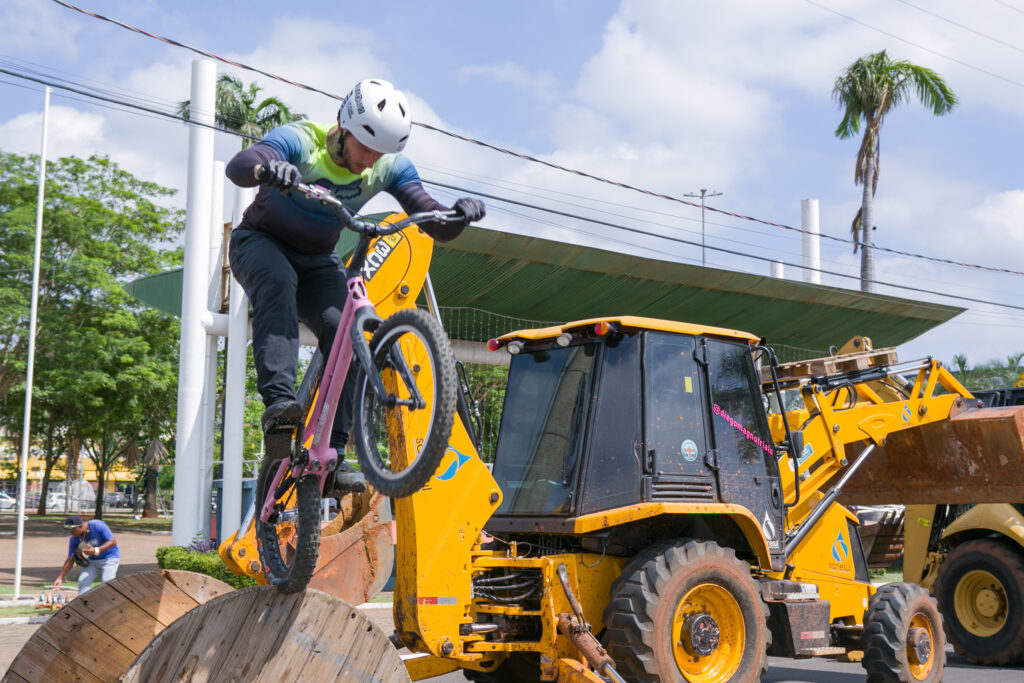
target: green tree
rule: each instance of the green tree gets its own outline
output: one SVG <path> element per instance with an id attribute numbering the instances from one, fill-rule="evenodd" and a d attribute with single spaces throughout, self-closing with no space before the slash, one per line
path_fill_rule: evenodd
<path id="1" fill-rule="evenodd" d="M 1024 351 L 1008 355 L 1005 361 L 999 360 L 994 360 L 971 367 L 965 354 L 956 354 L 953 358 L 951 371 L 958 380 L 969 390 L 977 390 L 996 389 L 1014 386 L 1024 372 Z"/>
<path id="2" fill-rule="evenodd" d="M 286 123 L 307 118 L 304 114 L 292 112 L 291 107 L 278 98 L 272 96 L 256 101 L 262 88 L 255 83 L 245 86 L 240 79 L 226 73 L 220 73 L 216 85 L 215 106 L 215 124 L 226 130 L 237 132 L 247 136 L 242 139 L 242 148 L 246 149 L 256 140 L 261 139 L 271 130 Z M 188 119 L 190 115 L 190 99 L 179 103 L 177 113 L 184 118 Z"/>
<path id="3" fill-rule="evenodd" d="M 933 70 L 913 64 L 905 60 L 894 61 L 883 50 L 862 57 L 849 66 L 835 81 L 832 97 L 845 113 L 834 134 L 843 140 L 859 133 L 863 123 L 864 129 L 855 167 L 855 184 L 863 186 L 861 206 L 852 224 L 854 251 L 861 246 L 861 290 L 867 292 L 874 291 L 874 261 L 872 232 L 874 228 L 873 198 L 877 188 L 880 156 L 879 137 L 884 119 L 891 110 L 909 101 L 913 95 L 936 115 L 943 115 L 952 110 L 959 100 L 942 78 Z"/>
<path id="4" fill-rule="evenodd" d="M 86 160 L 72 157 L 48 163 L 43 222 L 43 236 L 33 393 L 32 443 L 41 444 L 48 475 L 71 442 L 81 443 L 85 452 L 95 459 L 102 479 L 130 441 L 173 429 L 175 400 L 177 320 L 142 307 L 125 292 L 121 283 L 138 276 L 163 270 L 180 263 L 180 252 L 159 246 L 173 240 L 183 227 L 183 213 L 156 203 L 174 192 L 136 178 L 102 156 L 94 156 Z M 35 224 L 37 159 L 0 152 L 0 422 L 10 434 L 21 432 L 23 422 L 28 323 Z M 42 491 L 40 511 L 45 510 L 46 490 Z"/>
<path id="5" fill-rule="evenodd" d="M 467 364 L 466 369 L 470 392 L 476 402 L 479 414 L 480 442 L 479 455 L 484 461 L 493 463 L 496 449 L 498 433 L 508 377 L 508 367 L 500 365 Z"/>

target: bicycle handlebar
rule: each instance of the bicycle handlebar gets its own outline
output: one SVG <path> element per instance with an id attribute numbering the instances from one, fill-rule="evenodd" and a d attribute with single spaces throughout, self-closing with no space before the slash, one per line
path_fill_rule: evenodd
<path id="1" fill-rule="evenodd" d="M 453 210 L 445 211 L 435 210 L 415 213 L 402 220 L 395 223 L 378 224 L 368 221 L 357 219 L 349 208 L 342 202 L 332 195 L 328 189 L 318 185 L 298 183 L 297 190 L 305 194 L 307 198 L 315 199 L 332 206 L 345 227 L 355 232 L 373 237 L 392 234 L 416 223 L 431 221 L 441 224 L 463 221 L 459 212 Z"/>

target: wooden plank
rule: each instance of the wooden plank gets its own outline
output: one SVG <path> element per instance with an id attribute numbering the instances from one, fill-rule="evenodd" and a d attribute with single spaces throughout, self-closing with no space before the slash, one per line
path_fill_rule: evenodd
<path id="1" fill-rule="evenodd" d="M 308 591 L 294 626 L 289 631 L 287 641 L 257 680 L 268 682 L 283 680 L 289 670 L 296 672 L 296 680 L 378 681 L 382 683 L 408 681 L 408 673 L 386 635 L 367 618 L 350 605 L 318 591 Z"/>
<path id="2" fill-rule="evenodd" d="M 136 655 L 76 612 L 66 607 L 47 621 L 45 625 L 34 635 L 58 651 L 66 655 L 69 659 L 101 680 L 116 680 L 134 659 Z"/>
<path id="3" fill-rule="evenodd" d="M 245 670 L 253 676 L 264 669 L 268 661 L 280 656 L 280 650 L 294 624 L 299 607 L 303 599 L 303 593 L 282 594 L 274 587 L 252 587 L 240 592 L 238 596 L 232 596 L 233 601 L 240 603 L 241 614 L 240 620 L 234 630 L 237 638 L 233 647 L 209 665 L 210 680 L 218 680 L 222 675 L 228 677 L 237 671 Z M 286 673 L 294 668 L 288 668 L 282 681 L 292 677 Z M 302 680 L 296 676 L 293 680 Z"/>
<path id="4" fill-rule="evenodd" d="M 317 591 L 286 595 L 269 586 L 248 588 L 219 597 L 189 613 L 158 636 L 133 664 L 124 677 L 124 681 L 172 681 L 187 680 L 193 683 L 224 680 L 264 681 L 268 683 L 290 680 L 316 681 L 364 681 L 368 683 L 407 683 L 410 678 L 400 658 L 384 633 L 366 617 L 339 599 Z"/>
<path id="5" fill-rule="evenodd" d="M 75 662 L 43 639 L 33 637 L 26 644 L 12 663 L 4 679 L 6 681 L 24 680 L 34 683 L 46 681 L 81 681 L 85 683 L 99 683 L 104 680 L 117 680 L 115 679 L 103 679 L 94 675 L 80 664 Z"/>
<path id="6" fill-rule="evenodd" d="M 117 578 L 113 588 L 126 598 L 166 627 L 201 603 L 165 579 L 161 572 L 144 572 Z"/>
<path id="7" fill-rule="evenodd" d="M 99 587 L 91 590 L 69 603 L 65 608 L 76 612 L 84 619 L 92 623 L 137 656 L 156 635 L 164 629 L 165 625 L 133 603 L 116 590 L 104 584 Z M 126 669 L 130 661 L 125 664 Z"/>
<path id="8" fill-rule="evenodd" d="M 203 604 L 215 598 L 235 590 L 232 586 L 209 576 L 192 572 L 175 570 L 163 570 L 162 574 L 167 581 L 189 596 L 198 603 Z"/>
<path id="9" fill-rule="evenodd" d="M 898 360 L 897 352 L 892 347 L 873 350 L 784 363 L 777 366 L 776 370 L 779 381 L 824 376 L 866 370 L 872 367 L 882 367 L 896 364 Z M 771 382 L 771 371 L 766 365 L 761 368 L 762 383 Z"/>
<path id="10" fill-rule="evenodd" d="M 256 661 L 244 663 L 230 675 L 242 680 L 251 678 L 248 672 L 263 665 L 261 657 L 266 657 L 266 643 L 252 637 L 250 611 L 253 602 L 252 587 L 219 597 L 195 609 L 163 632 L 139 657 L 125 676 L 125 680 L 135 680 L 147 683 L 152 680 L 187 680 L 197 683 L 208 680 L 217 680 L 210 672 L 219 669 L 224 660 L 232 656 L 236 647 L 249 648 Z M 249 638 L 257 642 L 247 642 L 240 638 Z"/>
<path id="11" fill-rule="evenodd" d="M 332 680 L 336 673 L 336 666 L 327 674 L 308 669 L 310 659 L 334 660 L 331 642 L 324 648 L 324 633 L 331 621 L 349 622 L 352 608 L 346 603 L 329 599 L 318 591 L 307 591 L 296 611 L 296 617 L 287 634 L 287 639 L 264 668 L 258 680 L 265 681 L 283 680 L 292 670 L 296 680 L 316 680 L 321 679 Z M 311 657 L 306 655 L 315 649 L 315 654 Z"/>

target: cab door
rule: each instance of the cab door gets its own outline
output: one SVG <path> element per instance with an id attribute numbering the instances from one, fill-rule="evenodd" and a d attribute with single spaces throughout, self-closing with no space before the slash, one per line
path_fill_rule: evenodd
<path id="1" fill-rule="evenodd" d="M 645 500 L 677 500 L 712 501 L 717 498 L 714 471 L 708 466 L 707 455 L 709 442 L 704 408 L 706 404 L 700 368 L 695 359 L 696 339 L 692 336 L 649 331 L 645 335 L 643 362 L 644 394 Z"/>

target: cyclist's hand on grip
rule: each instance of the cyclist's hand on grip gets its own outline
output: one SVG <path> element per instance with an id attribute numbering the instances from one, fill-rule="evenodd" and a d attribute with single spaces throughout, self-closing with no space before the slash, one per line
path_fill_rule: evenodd
<path id="1" fill-rule="evenodd" d="M 259 181 L 263 184 L 267 184 L 279 190 L 285 194 L 290 194 L 301 183 L 301 173 L 296 166 L 286 161 L 272 160 L 265 165 L 261 167 L 258 176 Z"/>
<path id="2" fill-rule="evenodd" d="M 480 200 L 471 198 L 460 198 L 454 204 L 453 209 L 459 213 L 456 219 L 461 219 L 466 225 L 479 221 L 485 216 L 486 212 L 484 203 Z"/>

